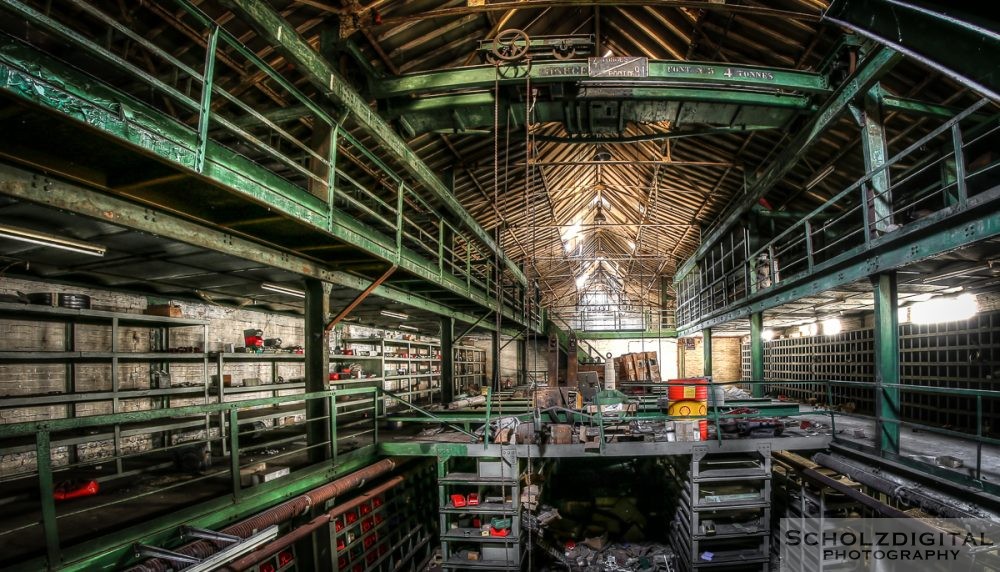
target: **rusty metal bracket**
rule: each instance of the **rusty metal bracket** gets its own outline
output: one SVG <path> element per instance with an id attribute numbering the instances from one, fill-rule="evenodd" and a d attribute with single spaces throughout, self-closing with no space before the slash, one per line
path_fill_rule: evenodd
<path id="1" fill-rule="evenodd" d="M 331 331 L 337 324 L 345 318 L 386 280 L 393 274 L 398 267 L 398 264 L 393 264 L 377 279 L 373 282 L 363 291 L 349 304 L 344 308 L 326 325 L 325 330 L 327 332 Z"/>

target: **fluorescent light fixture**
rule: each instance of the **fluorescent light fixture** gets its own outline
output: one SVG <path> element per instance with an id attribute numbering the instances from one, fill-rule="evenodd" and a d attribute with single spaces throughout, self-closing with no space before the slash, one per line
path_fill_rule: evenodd
<path id="1" fill-rule="evenodd" d="M 419 329 L 415 327 L 403 324 L 399 324 L 398 328 L 412 331 L 419 331 Z"/>
<path id="2" fill-rule="evenodd" d="M 387 317 L 403 320 L 409 319 L 409 315 L 405 314 L 388 310 L 381 310 L 380 315 Z"/>
<path id="3" fill-rule="evenodd" d="M 761 337 L 763 341 L 769 341 L 773 340 L 775 336 L 775 332 L 770 329 L 766 329 L 761 332 Z"/>
<path id="4" fill-rule="evenodd" d="M 264 290 L 299 298 L 305 298 L 305 291 L 294 289 L 279 285 L 268 283 L 263 283 L 260 287 Z"/>
<path id="5" fill-rule="evenodd" d="M 39 231 L 4 224 L 0 224 L 0 237 L 33 244 L 94 256 L 104 256 L 106 252 L 106 246 L 66 238 Z"/>
<path id="6" fill-rule="evenodd" d="M 833 165 L 829 165 L 821 171 L 815 174 L 811 179 L 806 182 L 804 186 L 804 190 L 808 191 L 817 185 L 834 171 Z"/>
<path id="7" fill-rule="evenodd" d="M 819 330 L 819 325 L 816 323 L 812 323 L 808 324 L 804 324 L 799 326 L 799 331 L 802 336 L 814 336 L 818 334 Z"/>
<path id="8" fill-rule="evenodd" d="M 841 321 L 837 318 L 830 318 L 822 322 L 822 329 L 823 335 L 830 336 L 838 334 L 842 331 L 842 326 Z"/>
<path id="9" fill-rule="evenodd" d="M 967 293 L 956 297 L 939 297 L 924 302 L 920 302 L 910 306 L 910 322 L 918 324 L 931 324 L 967 320 L 975 316 L 979 310 L 977 301 L 974 295 Z"/>

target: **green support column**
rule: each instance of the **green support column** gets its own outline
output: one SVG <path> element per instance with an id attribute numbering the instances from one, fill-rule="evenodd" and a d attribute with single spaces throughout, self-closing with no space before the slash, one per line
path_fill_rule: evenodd
<path id="1" fill-rule="evenodd" d="M 712 335 L 710 327 L 703 330 L 703 375 L 707 377 L 712 376 Z"/>
<path id="2" fill-rule="evenodd" d="M 455 354 L 454 350 L 455 322 L 453 318 L 447 317 L 441 317 L 440 321 L 441 327 L 440 340 L 441 362 L 441 395 L 442 403 L 448 404 L 454 400 L 455 388 L 455 382 L 454 378 L 455 370 Z"/>
<path id="3" fill-rule="evenodd" d="M 326 325 L 330 311 L 330 302 L 331 284 L 316 279 L 306 279 L 305 284 L 305 389 L 306 393 L 326 390 L 329 380 L 329 346 Z M 328 400 L 318 399 L 307 402 L 306 407 L 307 428 L 306 433 L 310 462 L 319 462 L 328 458 L 331 453 L 326 447 L 312 447 L 330 441 L 330 424 L 324 420 L 329 416 Z"/>
<path id="4" fill-rule="evenodd" d="M 898 323 L 897 280 L 895 272 L 877 274 L 872 277 L 874 292 L 875 387 L 876 432 L 878 436 L 877 446 L 880 450 L 898 454 L 900 428 L 896 422 L 900 417 L 900 393 L 897 385 L 900 379 Z"/>
<path id="5" fill-rule="evenodd" d="M 750 343 L 751 361 L 751 369 L 750 378 L 754 381 L 762 381 L 764 378 L 764 358 L 762 334 L 763 328 L 763 316 L 761 312 L 751 313 L 750 322 L 751 339 Z M 752 388 L 752 397 L 763 397 L 764 393 L 762 385 L 754 385 Z"/>
<path id="6" fill-rule="evenodd" d="M 491 385 L 495 391 L 500 390 L 500 380 L 501 342 L 501 333 L 498 331 L 493 331 L 491 336 L 492 340 L 492 349 L 491 349 L 493 360 L 491 371 Z"/>
<path id="7" fill-rule="evenodd" d="M 881 87 L 876 83 L 865 95 L 861 116 L 862 142 L 866 172 L 871 172 L 885 164 L 888 157 L 887 146 L 881 108 Z M 884 233 L 892 223 L 892 198 L 889 192 L 889 170 L 882 170 L 864 187 L 867 209 L 864 213 L 869 232 L 865 235 L 867 243 L 870 237 L 875 237 L 871 230 Z"/>
<path id="8" fill-rule="evenodd" d="M 526 332 L 525 338 L 517 342 L 518 358 L 518 370 L 517 383 L 520 385 L 527 385 L 529 382 L 528 367 L 529 369 L 528 358 L 528 335 Z"/>

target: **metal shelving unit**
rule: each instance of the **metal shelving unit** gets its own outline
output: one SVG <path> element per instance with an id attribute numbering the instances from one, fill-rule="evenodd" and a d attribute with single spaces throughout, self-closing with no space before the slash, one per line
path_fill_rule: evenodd
<path id="1" fill-rule="evenodd" d="M 486 385 L 486 350 L 472 346 L 454 346 L 454 354 L 455 372 L 453 378 L 454 395 L 464 394 L 464 388 L 470 385 L 482 387 Z"/>
<path id="2" fill-rule="evenodd" d="M 990 389 L 1000 371 L 1000 311 L 981 313 L 968 320 L 934 324 L 902 324 L 899 328 L 900 362 L 900 384 L 962 389 Z M 816 336 L 774 340 L 764 343 L 765 380 L 832 380 L 871 383 L 873 388 L 833 386 L 831 398 L 834 405 L 852 403 L 858 413 L 872 414 L 874 410 L 874 347 L 873 330 L 869 328 L 840 333 L 834 336 Z M 975 431 L 975 416 L 969 414 L 977 409 L 976 399 L 971 396 L 904 392 L 901 397 L 902 418 Z M 827 402 L 826 384 L 821 383 L 764 386 L 801 402 L 813 398 Z M 983 418 L 1000 415 L 1000 399 L 982 398 Z M 742 345 L 743 377 L 749 379 L 749 346 Z"/>
<path id="3" fill-rule="evenodd" d="M 475 471 L 453 471 L 455 463 L 469 463 L 471 459 L 445 459 L 438 462 L 439 518 L 440 522 L 443 568 L 447 570 L 476 569 L 505 570 L 520 570 L 524 555 L 520 513 L 521 480 L 520 463 L 515 455 L 504 455 L 499 458 L 475 458 Z M 501 536 L 483 535 L 483 527 L 488 526 L 493 519 L 509 520 L 508 536 Z M 457 506 L 452 502 L 452 495 L 457 494 L 467 498 L 470 493 L 476 494 L 481 502 L 475 505 Z"/>
<path id="4" fill-rule="evenodd" d="M 426 519 L 427 512 L 433 510 L 433 465 L 427 464 L 411 472 L 396 483 L 377 493 L 367 493 L 353 501 L 347 501 L 348 508 L 335 518 L 330 528 L 331 544 L 337 548 L 332 568 L 337 571 L 360 572 L 418 572 L 431 557 L 433 552 L 432 541 L 436 532 L 432 522 Z M 346 504 L 338 498 L 338 504 Z"/>
<path id="5" fill-rule="evenodd" d="M 379 378 L 382 383 L 382 389 L 392 392 L 404 399 L 419 403 L 432 403 L 440 400 L 441 392 L 440 345 L 436 342 L 383 338 L 345 338 L 341 340 L 345 346 L 349 345 L 355 354 L 348 356 L 336 355 L 337 362 L 370 360 L 379 364 Z M 395 407 L 395 400 L 386 397 L 383 406 L 387 409 Z M 362 355 L 358 352 L 369 352 L 370 355 Z M 366 381 L 375 381 L 370 378 Z"/>
<path id="6" fill-rule="evenodd" d="M 674 465 L 674 475 L 681 487 L 680 503 L 672 525 L 674 532 L 671 536 L 671 542 L 685 570 L 768 570 L 770 558 L 771 526 L 771 458 L 769 444 L 761 444 L 756 452 L 748 453 L 708 455 L 707 447 L 695 446 L 688 467 Z"/>
<path id="7" fill-rule="evenodd" d="M 799 530 L 810 530 L 831 531 L 837 529 L 825 519 L 843 517 L 852 513 L 862 514 L 864 510 L 857 501 L 827 487 L 821 486 L 800 477 L 793 471 L 782 470 L 776 470 L 776 486 L 782 494 L 777 496 L 785 501 L 779 511 L 783 518 L 787 518 L 796 523 Z M 772 538 L 772 554 L 776 563 L 780 562 L 782 570 L 801 572 L 812 572 L 850 570 L 855 568 L 856 562 L 822 557 L 823 546 L 804 543 L 794 546 L 785 546 L 783 550 L 779 550 L 779 530 L 775 529 Z M 861 485 L 842 477 L 841 482 L 861 490 Z"/>
<path id="8" fill-rule="evenodd" d="M 208 322 L 204 320 L 166 317 L 141 314 L 11 303 L 0 303 L 0 318 L 62 325 L 63 348 L 55 351 L 0 351 L 0 363 L 37 364 L 64 363 L 64 384 L 61 390 L 37 394 L 24 393 L 0 397 L 0 409 L 65 406 L 65 417 L 77 417 L 79 404 L 110 403 L 112 413 L 123 412 L 123 402 L 138 399 L 149 400 L 149 409 L 171 408 L 171 398 L 199 396 L 208 401 L 208 354 L 203 351 L 207 337 Z M 76 446 L 105 439 L 113 442 L 116 472 L 123 473 L 122 458 L 122 438 L 152 433 L 166 445 L 171 444 L 171 431 L 197 428 L 209 431 L 211 422 L 207 415 L 130 426 L 126 430 L 117 425 L 107 432 L 91 433 L 62 432 L 53 436 L 52 448 L 68 447 L 71 465 L 77 461 Z M 77 383 L 79 366 L 105 363 L 110 367 L 105 380 L 110 389 L 78 392 Z M 120 363 L 149 363 L 149 387 L 137 389 L 121 388 Z M 80 325 L 107 328 L 108 346 L 100 350 L 79 350 L 77 330 Z M 170 386 L 170 367 L 172 363 L 202 364 L 200 382 L 184 386 Z M 200 351 L 186 352 L 171 352 L 171 334 L 181 328 L 199 328 Z M 121 328 L 139 328 L 148 330 L 148 351 L 123 351 L 121 347 Z M 22 453 L 34 450 L 34 445 L 26 443 L 4 443 L 3 449 L 8 453 Z"/>
<path id="9" fill-rule="evenodd" d="M 278 368 L 280 363 L 303 363 L 305 355 L 301 354 L 265 352 L 261 353 L 232 353 L 217 352 L 210 354 L 216 369 L 211 390 L 216 397 L 219 403 L 233 402 L 264 397 L 276 397 L 293 393 L 305 393 L 305 384 L 304 380 L 278 382 L 279 376 Z M 270 382 L 257 385 L 237 385 L 225 386 L 224 379 L 227 363 L 267 363 L 270 367 Z M 305 402 L 295 403 L 247 410 L 239 413 L 239 423 L 265 422 L 271 428 L 278 426 L 278 419 L 286 417 L 305 417 Z M 226 413 L 220 413 L 218 419 L 219 427 L 227 427 Z M 227 439 L 220 439 L 223 453 L 227 453 L 228 449 Z M 301 420 L 293 424 L 302 424 Z"/>

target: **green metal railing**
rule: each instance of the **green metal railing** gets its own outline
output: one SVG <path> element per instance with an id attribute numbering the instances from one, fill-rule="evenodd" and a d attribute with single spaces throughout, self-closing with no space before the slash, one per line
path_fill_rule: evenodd
<path id="1" fill-rule="evenodd" d="M 63 561 L 64 535 L 111 508 L 134 506 L 138 512 L 147 500 L 176 503 L 171 512 L 180 511 L 194 503 L 227 495 L 236 506 L 247 496 L 258 491 L 241 483 L 241 470 L 257 465 L 261 460 L 290 468 L 290 474 L 284 481 L 297 478 L 320 462 L 334 467 L 353 451 L 367 450 L 373 456 L 378 437 L 378 401 L 382 398 L 378 388 L 362 387 L 345 389 L 211 404 L 0 425 L 0 450 L 30 439 L 34 444 L 34 470 L 27 474 L 16 473 L 8 485 L 35 481 L 34 494 L 24 491 L 25 497 L 35 499 L 33 507 L 23 509 L 13 525 L 0 531 L 0 544 L 10 546 L 4 554 L 26 561 L 35 555 L 30 548 L 44 546 L 46 559 L 53 568 Z M 162 479 L 147 489 L 136 481 L 133 491 L 101 490 L 93 498 L 57 503 L 53 493 L 59 482 L 76 478 L 108 483 L 117 478 L 101 468 L 119 462 L 135 475 L 148 470 Z M 58 463 L 56 451 L 93 433 L 108 430 L 121 431 L 142 430 L 153 446 L 132 452 L 109 449 L 106 455 L 92 454 L 89 459 Z M 202 459 L 200 447 L 207 447 L 217 459 L 224 450 L 225 466 L 196 466 Z M 308 418 L 306 411 L 311 402 L 323 403 L 327 414 Z M 203 428 L 207 417 L 212 427 L 208 431 L 185 429 L 185 420 L 199 420 Z M 254 422 L 271 419 L 264 428 Z M 12 547 L 16 538 L 23 553 Z M 150 520 L 164 515 L 152 513 Z M 263 454 L 264 458 L 256 461 L 254 456 Z M 286 424 L 279 420 L 295 419 Z"/>
<path id="2" fill-rule="evenodd" d="M 995 117 L 984 119 L 982 113 L 996 110 L 990 100 L 982 99 L 939 125 L 870 171 L 819 207 L 800 217 L 787 217 L 795 221 L 754 250 L 747 249 L 748 241 L 733 235 L 729 246 L 710 256 L 678 282 L 678 323 L 691 324 L 699 318 L 769 291 L 780 285 L 809 275 L 822 268 L 843 262 L 907 234 L 909 229 L 919 228 L 996 198 L 995 180 L 1000 164 L 990 153 L 1000 124 Z"/>
<path id="3" fill-rule="evenodd" d="M 490 405 L 474 419 L 468 412 L 435 411 L 377 387 L 353 388 L 224 403 L 0 425 L 0 448 L 29 440 L 34 446 L 35 468 L 29 475 L 17 475 L 20 483 L 33 480 L 33 508 L 23 510 L 18 523 L 0 532 L 0 542 L 10 545 L 16 537 L 20 550 L 7 551 L 29 563 L 44 546 L 44 560 L 57 564 L 65 561 L 66 533 L 74 527 L 75 518 L 102 514 L 102 509 L 165 498 L 182 499 L 170 507 L 171 514 L 184 514 L 185 507 L 224 497 L 233 509 L 267 491 L 275 492 L 288 483 L 313 475 L 318 467 L 336 467 L 348 462 L 374 458 L 381 422 L 400 416 L 399 410 L 387 413 L 382 401 L 389 399 L 428 422 L 445 424 L 466 435 L 470 442 L 490 446 L 489 430 L 482 435 L 459 426 L 464 423 L 482 423 L 488 427 L 494 419 L 514 415 L 527 424 L 534 422 L 534 406 L 497 411 Z M 858 417 L 884 425 L 893 425 L 964 440 L 976 448 L 976 462 L 969 475 L 910 460 L 909 464 L 935 471 L 945 477 L 990 491 L 996 488 L 983 476 L 983 448 L 1000 446 L 1000 439 L 988 434 L 983 410 L 986 400 L 1000 400 L 1000 391 L 892 385 L 826 380 L 794 381 L 766 380 L 723 383 L 714 385 L 763 385 L 773 391 L 796 386 L 822 386 L 827 396 L 826 408 L 779 412 L 729 413 L 724 405 L 711 407 L 707 416 L 680 417 L 667 415 L 647 407 L 610 413 L 605 406 L 623 401 L 621 396 L 601 396 L 592 412 L 563 409 L 555 412 L 561 422 L 580 423 L 598 430 L 598 454 L 606 453 L 608 425 L 644 420 L 695 421 L 706 419 L 718 424 L 724 421 L 765 417 L 789 418 L 815 415 L 828 416 L 833 440 L 850 444 L 852 439 L 838 434 L 837 423 L 840 417 Z M 974 434 L 908 421 L 853 414 L 835 410 L 838 387 L 937 395 L 964 395 L 976 401 Z M 154 474 L 177 476 L 177 468 L 163 468 L 173 464 L 169 454 L 192 446 L 207 445 L 217 453 L 225 442 L 224 466 L 207 468 L 186 478 L 165 479 L 150 490 L 139 486 L 122 494 L 112 489 L 87 500 L 57 503 L 52 494 L 57 483 L 71 476 L 94 473 L 98 466 L 122 462 L 136 474 L 152 470 Z M 54 453 L 68 440 L 110 427 L 124 432 L 135 428 L 165 436 L 151 448 L 140 451 L 114 451 L 85 460 L 61 463 Z M 263 460 L 291 467 L 290 475 L 273 482 L 246 488 L 241 482 L 241 471 L 257 463 L 252 456 L 269 449 Z M 275 420 L 304 415 L 312 402 L 322 403 L 327 413 L 286 424 L 275 422 L 268 427 L 253 426 L 252 421 L 266 416 Z M 170 439 L 170 426 L 182 426 L 185 419 L 196 419 L 203 423 L 206 417 L 213 421 L 208 432 L 187 429 L 186 439 Z M 165 523 L 172 515 L 152 515 L 150 522 Z M 716 431 L 716 442 L 724 443 L 722 431 Z M 463 414 L 464 421 L 455 421 L 454 414 Z M 886 454 L 886 458 L 899 460 L 898 454 Z"/>
<path id="4" fill-rule="evenodd" d="M 489 307 L 502 300 L 509 318 L 525 319 L 523 287 L 505 259 L 500 260 L 475 234 L 446 215 L 432 193 L 412 183 L 400 166 L 390 165 L 348 130 L 352 118 L 334 115 L 326 98 L 304 94 L 295 76 L 253 51 L 189 0 L 171 0 L 146 7 L 171 20 L 178 19 L 178 29 L 190 43 L 180 51 L 167 34 L 144 34 L 131 19 L 114 18 L 85 0 L 67 0 L 77 11 L 72 19 L 18 0 L 7 0 L 0 8 L 31 24 L 34 34 L 45 34 L 74 48 L 69 59 L 73 69 L 12 37 L 1 35 L 0 88 L 55 109 L 243 194 L 274 211 L 326 231 L 360 249 Z M 97 84 L 80 70 L 115 86 Z"/>

